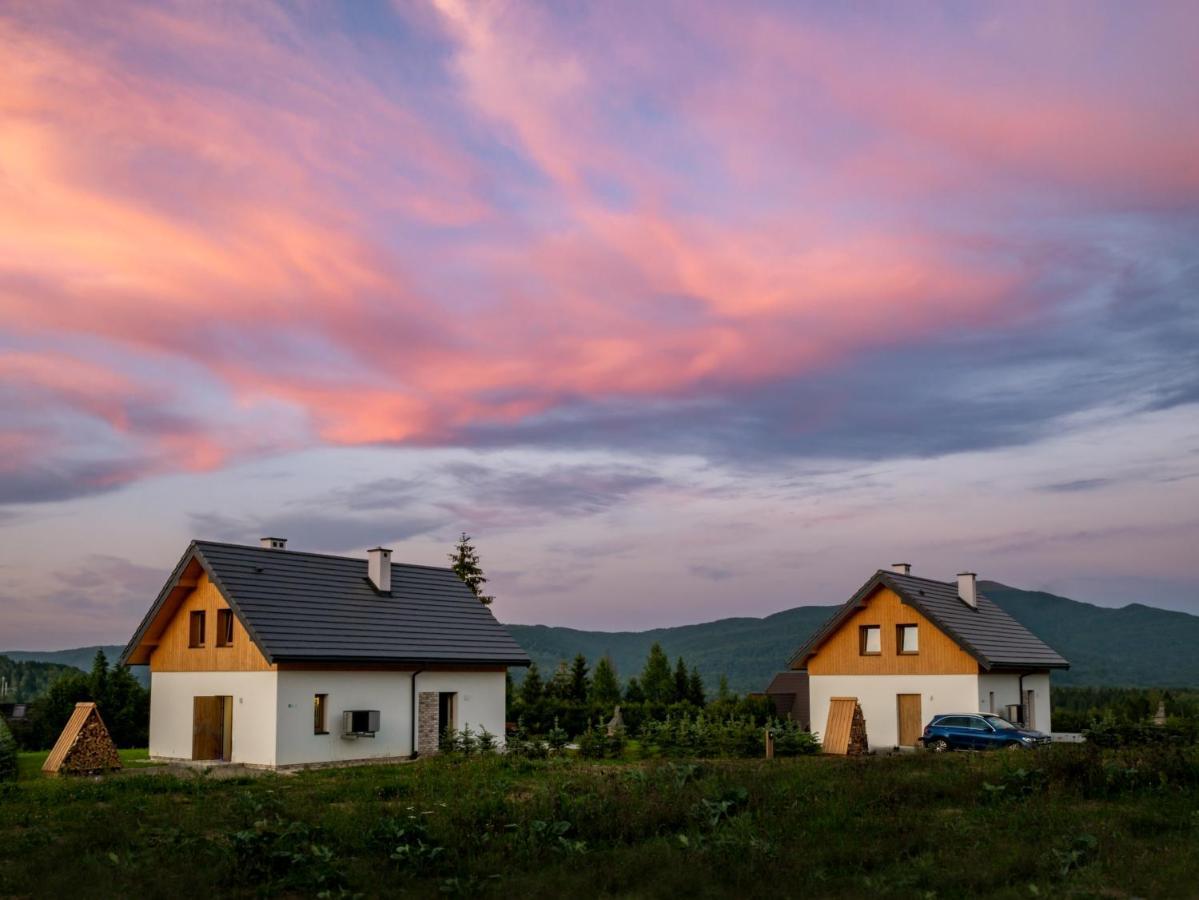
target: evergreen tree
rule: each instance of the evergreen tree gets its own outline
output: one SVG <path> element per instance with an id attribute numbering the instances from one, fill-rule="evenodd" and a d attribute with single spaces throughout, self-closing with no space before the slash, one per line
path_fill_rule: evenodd
<path id="1" fill-rule="evenodd" d="M 470 589 L 476 598 L 485 605 L 490 605 L 495 598 L 482 592 L 487 580 L 482 570 L 478 553 L 470 542 L 471 538 L 466 532 L 462 532 L 454 551 L 448 555 L 453 570 Z"/>
<path id="2" fill-rule="evenodd" d="M 678 657 L 674 674 L 673 697 L 674 702 L 684 702 L 688 700 L 689 673 L 682 656 Z"/>
<path id="3" fill-rule="evenodd" d="M 621 692 L 616 671 L 609 658 L 605 655 L 597 662 L 591 682 L 589 698 L 592 703 L 607 707 L 618 703 L 621 698 Z"/>
<path id="4" fill-rule="evenodd" d="M 108 674 L 109 670 L 106 656 L 102 649 L 98 649 L 93 661 L 90 677 L 90 689 L 92 698 L 101 708 L 101 715 L 104 716 L 106 712 L 101 705 L 108 705 Z"/>
<path id="5" fill-rule="evenodd" d="M 725 702 L 731 699 L 731 693 L 729 689 L 727 677 L 724 673 L 719 678 L 717 699 L 721 702 Z"/>
<path id="6" fill-rule="evenodd" d="M 555 669 L 554 674 L 545 687 L 544 694 L 548 699 L 565 700 L 570 699 L 571 683 L 571 674 L 565 660 L 560 660 Z"/>
<path id="7" fill-rule="evenodd" d="M 570 671 L 569 699 L 581 703 L 586 702 L 590 687 L 589 668 L 585 656 L 581 652 L 574 658 Z"/>
<path id="8" fill-rule="evenodd" d="M 520 689 L 521 700 L 525 707 L 535 706 L 542 698 L 544 690 L 542 680 L 536 663 L 532 662 L 529 667 L 522 682 Z"/>
<path id="9" fill-rule="evenodd" d="M 697 668 L 692 668 L 689 676 L 687 690 L 687 700 L 691 703 L 699 707 L 703 707 L 706 702 L 704 685 L 700 674 Z"/>
<path id="10" fill-rule="evenodd" d="M 641 677 L 640 687 L 647 701 L 657 703 L 671 703 L 674 695 L 674 680 L 667 657 L 659 643 L 655 642 L 650 649 Z"/>
<path id="11" fill-rule="evenodd" d="M 634 677 L 629 680 L 625 693 L 625 701 L 631 704 L 646 702 L 646 696 L 638 679 Z"/>

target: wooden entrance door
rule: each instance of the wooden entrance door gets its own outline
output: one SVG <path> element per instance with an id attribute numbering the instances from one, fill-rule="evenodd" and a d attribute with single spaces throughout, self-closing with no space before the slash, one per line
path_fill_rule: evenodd
<path id="1" fill-rule="evenodd" d="M 920 694 L 897 694 L 898 742 L 899 746 L 914 747 L 917 739 L 922 734 L 922 710 Z"/>
<path id="2" fill-rule="evenodd" d="M 229 760 L 231 747 L 231 734 L 232 698 L 219 696 L 195 696 L 193 700 L 193 736 L 192 759 L 197 760 Z"/>

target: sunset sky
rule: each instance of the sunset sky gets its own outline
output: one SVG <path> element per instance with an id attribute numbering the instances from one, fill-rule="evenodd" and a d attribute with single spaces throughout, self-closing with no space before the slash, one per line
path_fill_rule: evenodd
<path id="1" fill-rule="evenodd" d="M 288 538 L 290 549 L 355 554 L 382 542 L 402 561 L 441 565 L 459 530 L 475 534 L 502 620 L 614 629 L 678 624 L 842 601 L 875 569 L 903 559 L 931 578 L 962 571 L 1106 605 L 1140 602 L 1199 612 L 1199 4 L 1060 3 L 350 2 L 124 4 L 8 0 L 0 17 L 0 650 L 125 642 L 190 539 Z"/>

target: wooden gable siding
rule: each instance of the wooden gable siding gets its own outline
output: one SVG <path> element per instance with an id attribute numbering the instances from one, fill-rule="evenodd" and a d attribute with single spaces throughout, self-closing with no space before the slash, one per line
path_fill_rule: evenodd
<path id="1" fill-rule="evenodd" d="M 234 615 L 232 646 L 216 647 L 217 611 L 230 608 L 216 587 L 205 574 L 201 574 L 194 589 L 182 601 L 162 633 L 158 643 L 150 655 L 151 672 L 186 671 L 263 671 L 274 669 L 253 642 L 239 619 Z M 189 627 L 190 613 L 199 610 L 205 611 L 205 642 L 203 647 L 189 647 Z"/>
<path id="2" fill-rule="evenodd" d="M 808 661 L 806 668 L 810 675 L 973 674 L 980 672 L 978 662 L 926 618 L 902 601 L 896 593 L 881 585 L 866 601 L 866 606 L 851 616 L 822 644 Z M 897 654 L 897 626 L 901 624 L 918 624 L 919 653 L 914 654 Z M 859 628 L 865 625 L 880 625 L 881 654 L 867 656 L 860 653 Z"/>

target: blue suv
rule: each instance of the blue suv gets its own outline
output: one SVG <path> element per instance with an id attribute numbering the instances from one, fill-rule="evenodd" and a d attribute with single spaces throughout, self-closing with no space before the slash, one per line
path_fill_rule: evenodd
<path id="1" fill-rule="evenodd" d="M 925 728 L 920 743 L 926 748 L 939 753 L 950 750 L 1025 749 L 1051 744 L 1051 737 L 1041 732 L 1019 727 L 994 714 L 973 713 L 969 714 L 943 714 L 935 716 Z"/>

